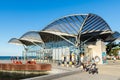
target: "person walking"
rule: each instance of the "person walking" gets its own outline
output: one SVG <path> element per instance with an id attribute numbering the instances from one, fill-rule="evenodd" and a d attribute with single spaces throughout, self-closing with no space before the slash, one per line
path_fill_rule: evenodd
<path id="1" fill-rule="evenodd" d="M 116 61 L 116 57 L 114 55 L 113 59 L 113 63 L 117 62 Z"/>
<path id="2" fill-rule="evenodd" d="M 84 54 L 81 54 L 80 58 L 81 64 L 82 67 L 85 72 L 85 62 L 84 64 L 85 59 Z"/>

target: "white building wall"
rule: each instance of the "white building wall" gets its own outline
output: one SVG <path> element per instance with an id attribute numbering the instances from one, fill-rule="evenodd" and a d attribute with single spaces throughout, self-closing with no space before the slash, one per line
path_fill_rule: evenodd
<path id="1" fill-rule="evenodd" d="M 53 55 L 53 60 L 61 60 L 62 59 L 62 55 L 65 56 L 69 55 L 70 53 L 70 49 L 68 48 L 54 48 L 53 50 L 53 54 L 52 57 Z"/>
<path id="2" fill-rule="evenodd" d="M 92 55 L 90 56 L 92 57 L 99 56 L 100 60 L 99 64 L 103 64 L 102 57 L 102 53 L 105 52 L 106 52 L 106 47 L 103 41 L 99 40 L 98 39 L 95 45 L 89 44 L 88 47 L 88 54 Z"/>

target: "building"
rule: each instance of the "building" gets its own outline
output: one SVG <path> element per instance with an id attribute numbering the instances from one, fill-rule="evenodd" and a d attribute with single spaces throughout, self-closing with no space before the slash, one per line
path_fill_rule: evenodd
<path id="1" fill-rule="evenodd" d="M 90 59 L 96 56 L 99 56 L 100 60 L 99 64 L 103 64 L 103 59 L 106 55 L 106 50 L 104 42 L 111 42 L 120 37 L 120 34 L 117 32 L 113 32 L 110 27 L 105 21 L 104 19 L 103 19 L 99 16 L 98 15 L 89 13 L 90 14 L 77 14 L 65 16 L 54 21 L 41 30 L 37 31 L 30 31 L 26 33 L 19 38 L 18 39 L 14 38 L 13 37 L 10 41 L 9 39 L 9 43 L 13 43 L 23 45 L 25 50 L 23 51 L 25 59 L 26 58 L 30 58 L 31 56 L 35 56 L 36 58 L 37 59 L 42 60 L 46 60 L 48 59 L 53 61 L 60 61 L 62 60 L 62 56 L 66 57 L 66 58 L 69 62 L 71 59 L 70 55 L 74 55 L 74 60 L 76 61 L 80 59 L 80 54 L 84 53 L 84 54 L 87 58 L 89 55 Z"/>

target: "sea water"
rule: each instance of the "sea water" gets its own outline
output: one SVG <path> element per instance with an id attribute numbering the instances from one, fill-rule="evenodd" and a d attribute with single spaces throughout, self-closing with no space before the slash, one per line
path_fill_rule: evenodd
<path id="1" fill-rule="evenodd" d="M 22 58 L 22 56 L 0 56 L 0 60 L 11 60 L 12 57 L 17 57 Z"/>
<path id="2" fill-rule="evenodd" d="M 11 60 L 11 58 L 15 58 L 14 59 L 16 58 L 22 60 L 20 59 L 24 59 L 24 57 L 22 56 L 0 56 L 0 60 Z M 29 56 L 26 58 L 31 59 L 35 59 L 37 57 L 35 56 Z"/>

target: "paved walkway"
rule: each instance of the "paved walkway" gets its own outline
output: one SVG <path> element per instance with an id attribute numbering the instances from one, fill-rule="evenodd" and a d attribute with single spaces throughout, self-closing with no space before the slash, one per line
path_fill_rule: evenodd
<path id="1" fill-rule="evenodd" d="M 99 70 L 99 74 L 93 74 L 95 75 L 90 74 L 87 72 L 82 72 L 75 74 L 67 76 L 65 76 L 60 78 L 54 79 L 51 80 L 120 80 L 120 61 L 118 61 L 114 63 L 111 61 L 109 61 L 109 64 L 104 65 L 100 65 L 98 66 Z"/>
<path id="2" fill-rule="evenodd" d="M 52 69 L 53 70 L 49 71 L 49 75 L 40 76 L 31 78 L 23 79 L 24 80 L 51 80 L 59 78 L 70 75 L 78 73 L 81 73 L 81 69 L 79 68 L 66 67 L 58 66 L 54 64 L 52 64 Z"/>
<path id="3" fill-rule="evenodd" d="M 70 68 L 53 65 L 52 67 L 52 70 L 49 75 L 44 76 L 40 76 L 32 78 L 24 79 L 27 80 L 120 80 L 120 61 L 118 61 L 114 63 L 112 62 L 114 61 L 109 61 L 108 64 L 100 65 L 98 67 L 99 72 L 98 74 L 94 74 L 94 75 L 87 73 L 89 72 L 84 72 L 79 69 L 81 68 Z"/>

